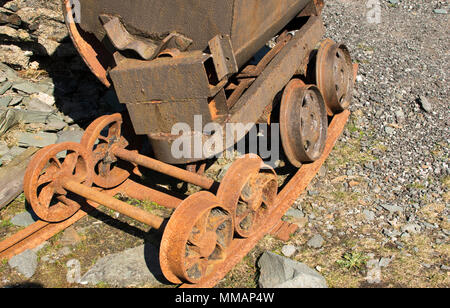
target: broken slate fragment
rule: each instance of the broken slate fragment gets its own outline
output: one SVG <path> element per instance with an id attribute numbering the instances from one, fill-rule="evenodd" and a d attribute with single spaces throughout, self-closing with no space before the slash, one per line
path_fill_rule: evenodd
<path id="1" fill-rule="evenodd" d="M 58 138 L 57 134 L 52 133 L 48 133 L 40 132 L 35 134 L 31 133 L 23 132 L 24 133 L 19 133 L 17 137 L 19 146 L 27 147 L 31 147 L 32 146 L 41 148 L 45 147 L 49 145 L 55 144 Z"/>
<path id="2" fill-rule="evenodd" d="M 28 98 L 25 104 L 26 104 L 27 109 L 31 111 L 48 112 L 52 112 L 53 110 L 53 108 L 49 105 L 36 98 Z"/>
<path id="3" fill-rule="evenodd" d="M 2 95 L 11 88 L 12 84 L 13 86 L 12 82 L 8 81 L 6 81 L 6 82 L 0 85 L 0 95 Z"/>
<path id="4" fill-rule="evenodd" d="M 27 278 L 31 278 L 34 274 L 38 265 L 38 259 L 36 253 L 30 250 L 27 250 L 22 253 L 11 258 L 8 263 L 10 267 L 15 269 L 21 274 Z"/>
<path id="5" fill-rule="evenodd" d="M 79 143 L 80 143 L 82 138 L 84 134 L 84 131 L 80 129 L 81 130 L 69 130 L 61 132 L 60 131 L 57 135 L 58 137 L 56 143 L 72 142 Z"/>
<path id="6" fill-rule="evenodd" d="M 27 81 L 19 83 L 13 85 L 12 87 L 14 90 L 22 92 L 28 94 L 38 93 L 39 91 L 40 90 L 31 83 L 32 82 L 25 82 Z"/>
<path id="7" fill-rule="evenodd" d="M 7 107 L 9 105 L 13 98 L 12 96 L 2 96 L 4 97 L 0 97 L 0 107 Z"/>

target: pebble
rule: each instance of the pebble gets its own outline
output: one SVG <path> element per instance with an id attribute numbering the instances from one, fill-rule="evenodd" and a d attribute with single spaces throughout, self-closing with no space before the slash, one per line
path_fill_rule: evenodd
<path id="1" fill-rule="evenodd" d="M 292 245 L 286 245 L 282 247 L 282 251 L 281 251 L 284 256 L 289 257 L 293 256 L 296 252 L 296 247 Z"/>
<path id="2" fill-rule="evenodd" d="M 374 212 L 371 211 L 366 209 L 366 210 L 363 211 L 363 214 L 366 220 L 368 221 L 372 221 L 374 220 L 376 216 Z"/>
<path id="3" fill-rule="evenodd" d="M 426 112 L 431 113 L 433 111 L 433 107 L 431 103 L 429 101 L 425 96 L 420 96 L 420 100 L 419 98 L 422 107 Z"/>
<path id="4" fill-rule="evenodd" d="M 322 247 L 325 241 L 321 235 L 319 234 L 315 234 L 307 243 L 307 245 L 312 248 L 318 249 Z"/>
<path id="5" fill-rule="evenodd" d="M 434 13 L 439 14 L 447 14 L 447 10 L 443 9 L 434 9 Z"/>

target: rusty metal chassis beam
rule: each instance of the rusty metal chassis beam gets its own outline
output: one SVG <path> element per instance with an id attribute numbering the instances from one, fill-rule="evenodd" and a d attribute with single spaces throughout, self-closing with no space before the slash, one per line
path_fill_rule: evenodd
<path id="1" fill-rule="evenodd" d="M 238 101 L 235 106 L 231 109 L 230 123 L 256 123 L 263 113 L 266 108 L 272 104 L 275 97 L 293 77 L 299 71 L 303 71 L 308 62 L 310 53 L 312 52 L 323 36 L 325 32 L 324 26 L 320 16 L 311 16 L 307 22 L 275 57 L 267 67 Z"/>
<path id="2" fill-rule="evenodd" d="M 180 287 L 185 288 L 209 288 L 213 287 L 229 273 L 257 244 L 265 235 L 269 234 L 279 223 L 281 219 L 286 212 L 314 178 L 328 157 L 343 131 L 350 115 L 350 111 L 345 111 L 334 117 L 328 129 L 328 138 L 324 152 L 320 159 L 311 164 L 303 165 L 295 175 L 278 195 L 271 213 L 269 213 L 265 222 L 261 223 L 261 227 L 255 234 L 248 238 L 244 239 L 234 239 L 228 252 L 228 256 L 219 269 L 204 280 L 195 285 L 189 284 L 185 284 Z"/>

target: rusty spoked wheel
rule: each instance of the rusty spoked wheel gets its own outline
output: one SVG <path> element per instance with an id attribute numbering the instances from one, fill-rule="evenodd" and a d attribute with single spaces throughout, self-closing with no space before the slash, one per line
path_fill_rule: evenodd
<path id="1" fill-rule="evenodd" d="M 341 44 L 336 44 L 333 40 L 327 39 L 322 42 L 317 55 L 316 64 L 316 82 L 318 87 L 322 93 L 327 107 L 327 111 L 330 116 L 337 114 L 349 108 L 351 100 L 354 85 L 353 74 L 353 66 L 350 53 L 346 46 Z"/>
<path id="2" fill-rule="evenodd" d="M 197 283 L 212 273 L 227 257 L 227 251 L 233 238 L 233 218 L 230 212 L 222 206 L 214 195 L 208 192 L 200 192 L 189 197 L 181 203 L 171 217 L 165 229 L 161 243 L 160 254 L 160 258 L 161 268 L 166 278 L 173 283 L 178 284 L 186 282 L 189 283 Z"/>
<path id="3" fill-rule="evenodd" d="M 93 180 L 96 185 L 102 188 L 109 189 L 118 186 L 124 182 L 129 178 L 130 174 L 127 170 L 118 166 L 118 161 L 112 152 L 113 146 L 124 148 L 128 147 L 128 142 L 123 138 L 121 134 L 122 116 L 119 114 L 114 114 L 101 117 L 94 121 L 87 129 L 80 143 L 87 149 L 92 152 L 92 158 L 94 169 L 94 176 Z"/>
<path id="4" fill-rule="evenodd" d="M 293 79 L 285 88 L 282 99 L 280 109 L 280 130 L 283 148 L 286 155 L 293 166 L 299 167 L 304 163 L 315 162 L 322 154 L 327 140 L 328 120 L 324 100 L 318 88 L 312 85 L 305 85 L 300 79 Z"/>
<path id="5" fill-rule="evenodd" d="M 89 187 L 92 185 L 92 167 L 89 153 L 83 147 L 76 143 L 61 143 L 63 144 L 52 145 L 41 150 L 34 156 L 27 169 L 24 179 L 24 190 L 26 198 L 31 205 L 35 213 L 43 220 L 49 222 L 61 222 L 73 216 L 80 208 L 79 198 L 73 194 L 66 191 L 63 187 L 63 180 L 71 180 Z"/>
<path id="6" fill-rule="evenodd" d="M 251 236 L 261 225 L 269 215 L 276 198 L 278 190 L 277 176 L 275 172 L 271 167 L 264 165 L 262 159 L 256 155 L 249 154 L 234 162 L 224 177 L 218 190 L 217 197 L 226 208 L 234 214 L 235 231 L 240 237 L 247 238 Z"/>

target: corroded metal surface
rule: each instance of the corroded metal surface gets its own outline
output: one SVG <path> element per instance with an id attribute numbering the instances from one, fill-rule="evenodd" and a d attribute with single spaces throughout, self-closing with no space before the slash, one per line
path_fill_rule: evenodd
<path id="1" fill-rule="evenodd" d="M 274 170 L 269 167 L 264 165 L 262 159 L 258 156 L 249 154 L 233 163 L 223 179 L 217 193 L 218 198 L 227 210 L 233 213 L 235 222 L 235 230 L 237 234 L 242 237 L 249 237 L 259 228 L 262 221 L 269 215 L 278 190 L 277 177 Z"/>
<path id="2" fill-rule="evenodd" d="M 196 284 L 185 284 L 181 286 L 184 288 L 207 288 L 214 287 L 220 280 L 224 278 L 231 269 L 240 262 L 242 258 L 248 254 L 260 240 L 274 228 L 288 209 L 295 201 L 298 197 L 307 187 L 316 175 L 325 161 L 327 159 L 339 137 L 343 131 L 350 115 L 350 111 L 345 111 L 340 114 L 335 116 L 328 129 L 328 139 L 323 153 L 321 157 L 313 163 L 302 166 L 297 173 L 289 182 L 277 196 L 274 205 L 274 209 L 261 226 L 251 237 L 244 239 L 239 239 L 235 238 L 231 244 L 227 258 L 220 268 L 212 275 Z"/>
<path id="3" fill-rule="evenodd" d="M 324 32 L 323 23 L 319 15 L 323 7 L 322 0 L 234 0 L 218 1 L 170 0 L 166 1 L 140 0 L 81 0 L 81 24 L 74 24 L 75 10 L 67 0 L 65 4 L 66 19 L 75 45 L 95 74 L 107 85 L 111 76 L 120 100 L 127 105 L 136 133 L 149 136 L 157 160 L 127 149 L 128 143 L 122 135 L 122 116 L 118 114 L 101 117 L 89 126 L 80 144 L 71 143 L 49 146 L 38 153 L 28 168 L 25 183 L 25 196 L 42 220 L 0 243 L 0 256 L 8 257 L 34 246 L 86 215 L 88 203 L 94 208 L 103 205 L 163 232 L 160 250 L 161 269 L 168 280 L 184 287 L 212 287 L 250 251 L 264 235 L 271 232 L 286 240 L 298 226 L 280 221 L 283 215 L 316 174 L 330 153 L 349 117 L 348 106 L 354 81 L 350 56 L 346 47 L 325 39 L 316 55 L 314 51 Z M 233 163 L 220 183 L 204 176 L 205 164 L 197 171 L 196 165 L 189 165 L 186 170 L 160 161 L 181 162 L 171 159 L 170 146 L 176 136 L 171 135 L 172 125 L 179 122 L 192 123 L 195 114 L 204 115 L 203 122 L 213 121 L 223 127 L 228 123 L 256 123 L 263 116 L 268 123 L 275 114 L 276 99 L 284 88 L 280 109 L 281 138 L 288 160 L 300 169 L 278 194 L 278 175 L 257 156 L 249 154 Z M 138 165 L 206 189 L 183 200 L 145 186 L 130 179 L 134 175 L 141 176 Z M 113 197 L 119 193 L 132 198 L 151 201 L 175 210 L 168 221 Z M 258 64 L 243 66 L 268 40 L 279 33 L 277 44 Z M 205 143 L 211 136 L 192 130 L 186 138 L 200 137 Z M 317 86 L 303 84 L 295 75 L 304 80 L 317 80 Z M 328 128 L 326 104 L 334 118 Z M 234 144 L 223 143 L 227 149 Z M 204 159 L 182 161 L 189 163 Z"/>
<path id="4" fill-rule="evenodd" d="M 294 166 L 299 167 L 304 163 L 313 162 L 321 156 L 326 143 L 328 121 L 325 104 L 321 93 L 317 87 L 312 85 L 306 85 L 299 79 L 294 79 L 289 82 L 284 91 L 280 111 L 280 132 L 284 150 L 289 160 Z"/>
<path id="5" fill-rule="evenodd" d="M 213 194 L 206 192 L 201 192 L 191 196 L 182 202 L 173 214 L 165 229 L 161 243 L 160 256 L 161 268 L 166 278 L 173 283 L 178 284 L 184 282 L 195 283 L 206 278 L 216 271 L 227 257 L 229 247 L 233 238 L 233 218 L 229 211 L 221 205 L 219 201 Z"/>
<path id="6" fill-rule="evenodd" d="M 346 46 L 341 44 L 337 44 L 329 39 L 327 39 L 322 42 L 317 55 L 316 66 L 316 82 L 318 87 L 321 91 L 325 100 L 329 116 L 338 113 L 349 108 L 353 92 L 354 81 L 353 77 L 353 66 L 350 54 Z"/>
<path id="7" fill-rule="evenodd" d="M 89 152 L 77 143 L 62 143 L 42 149 L 34 156 L 27 169 L 24 179 L 24 188 L 25 196 L 35 212 L 42 220 L 50 222 L 59 222 L 69 218 L 81 208 L 79 201 L 71 197 L 63 184 L 63 179 L 68 179 L 76 181 L 88 187 L 92 186 L 92 166 Z M 65 153 L 66 157 L 63 159 L 59 157 Z"/>
<path id="8" fill-rule="evenodd" d="M 121 184 L 129 178 L 130 174 L 128 171 L 116 165 L 117 161 L 110 153 L 112 146 L 117 145 L 122 148 L 124 148 L 128 145 L 127 141 L 123 138 L 121 133 L 122 117 L 119 113 L 114 115 L 101 117 L 94 121 L 87 129 L 81 140 L 81 145 L 92 153 L 92 162 L 94 166 L 94 176 L 93 180 L 96 185 L 106 189 L 115 187 Z"/>

